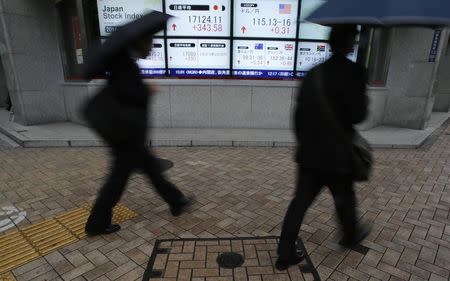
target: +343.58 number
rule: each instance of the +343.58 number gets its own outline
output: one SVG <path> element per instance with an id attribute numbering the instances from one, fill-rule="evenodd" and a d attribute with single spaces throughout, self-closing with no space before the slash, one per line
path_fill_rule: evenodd
<path id="1" fill-rule="evenodd" d="M 189 23 L 194 24 L 193 29 L 197 31 L 217 32 L 221 32 L 223 31 L 222 18 L 221 16 L 204 16 L 192 15 L 188 17 L 189 21 Z"/>

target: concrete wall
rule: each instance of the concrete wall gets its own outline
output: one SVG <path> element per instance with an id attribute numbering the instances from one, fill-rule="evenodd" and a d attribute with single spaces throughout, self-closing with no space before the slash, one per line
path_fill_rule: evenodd
<path id="1" fill-rule="evenodd" d="M 291 117 L 290 113 L 293 105 L 295 92 L 297 88 L 297 82 L 221 80 L 156 80 L 152 81 L 158 85 L 159 91 L 153 98 L 151 105 L 152 116 L 149 116 L 153 127 L 164 128 L 291 128 Z M 64 83 L 64 98 L 69 120 L 83 124 L 84 122 L 79 112 L 79 108 L 86 99 L 96 93 L 102 86 L 104 82 L 98 81 L 88 83 Z"/>
<path id="2" fill-rule="evenodd" d="M 445 48 L 445 52 L 442 57 L 439 67 L 435 92 L 435 100 L 434 104 L 433 111 L 440 112 L 450 112 L 450 43 L 449 34 L 447 30 L 447 37 L 442 38 L 446 44 Z"/>
<path id="3" fill-rule="evenodd" d="M 159 85 L 160 90 L 151 103 L 152 116 L 150 116 L 152 126 L 160 128 L 253 128 L 276 129 L 292 129 L 292 111 L 295 104 L 298 82 L 290 81 L 271 81 L 207 80 L 155 80 L 152 82 Z M 73 122 L 81 124 L 85 123 L 80 115 L 79 108 L 87 98 L 94 95 L 103 85 L 103 81 L 96 81 L 89 83 L 64 83 L 64 98 L 69 120 Z M 386 88 L 369 88 L 369 95 L 371 100 L 369 117 L 367 121 L 360 125 L 360 129 L 366 130 L 381 125 L 388 91 Z"/>
<path id="4" fill-rule="evenodd" d="M 436 69 L 438 62 L 428 62 L 434 31 L 428 28 L 408 28 L 395 28 L 392 45 L 392 55 L 390 63 L 387 86 L 390 90 L 386 103 L 385 114 L 383 124 L 414 129 L 423 129 L 431 114 L 431 110 L 434 103 L 434 97 L 432 91 L 432 86 L 436 79 Z"/>
<path id="5" fill-rule="evenodd" d="M 369 87 L 368 91 L 369 101 L 369 111 L 367 119 L 362 123 L 357 126 L 359 130 L 368 130 L 375 127 L 382 125 L 384 117 L 385 111 L 386 102 L 389 94 L 389 89 L 382 87 Z"/>
<path id="6" fill-rule="evenodd" d="M 56 33 L 56 13 L 53 0 L 41 0 L 37 1 L 23 0 L 0 0 L 0 50 L 8 87 L 14 107 L 16 116 L 15 120 L 26 125 L 62 121 L 67 120 L 61 85 L 63 78 L 63 73 Z"/>

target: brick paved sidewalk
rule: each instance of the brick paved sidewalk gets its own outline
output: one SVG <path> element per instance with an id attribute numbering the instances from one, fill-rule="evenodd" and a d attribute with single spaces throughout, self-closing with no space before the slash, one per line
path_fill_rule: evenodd
<path id="1" fill-rule="evenodd" d="M 156 239 L 270 236 L 279 235 L 281 222 L 294 188 L 296 165 L 293 161 L 293 150 L 285 148 L 166 148 L 156 150 L 161 157 L 171 160 L 176 164 L 167 175 L 186 192 L 196 194 L 198 201 L 190 213 L 179 218 L 171 218 L 167 207 L 150 188 L 145 178 L 139 175 L 133 176 L 122 202 L 137 213 L 137 217 L 122 224 L 123 228 L 118 234 L 80 240 L 12 271 L 17 280 L 141 280 Z M 357 187 L 361 218 L 374 223 L 373 231 L 364 245 L 370 249 L 366 255 L 353 251 L 344 251 L 336 244 L 339 236 L 332 199 L 328 191 L 324 191 L 307 214 L 301 236 L 322 280 L 449 280 L 450 274 L 450 128 L 446 127 L 434 143 L 417 150 L 377 150 L 375 172 L 371 181 Z M 27 211 L 27 218 L 18 225 L 22 227 L 82 206 L 94 199 L 96 191 L 104 180 L 108 162 L 107 150 L 101 148 L 51 149 L 0 149 L 0 207 L 14 206 Z M 229 280 L 201 278 L 191 280 Z M 251 275 L 247 280 L 260 280 Z"/>

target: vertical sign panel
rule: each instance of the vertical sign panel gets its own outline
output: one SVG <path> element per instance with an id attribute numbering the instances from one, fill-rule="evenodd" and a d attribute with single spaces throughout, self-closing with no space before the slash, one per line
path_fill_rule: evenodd
<path id="1" fill-rule="evenodd" d="M 169 73 L 172 76 L 196 76 L 200 77 L 211 76 L 226 76 L 230 74 L 229 68 L 230 57 L 229 40 L 203 39 L 168 39 Z"/>
<path id="2" fill-rule="evenodd" d="M 295 42 L 287 41 L 268 41 L 246 40 L 236 40 L 234 43 L 233 75 L 242 77 L 277 78 L 288 78 L 293 77 L 293 70 L 295 50 L 294 51 Z"/>
<path id="3" fill-rule="evenodd" d="M 230 0 L 166 0 L 166 12 L 174 16 L 174 18 L 169 21 L 167 27 L 167 32 L 168 36 L 217 36 L 222 37 L 229 36 L 230 32 Z"/>
<path id="4" fill-rule="evenodd" d="M 277 38 L 295 38 L 296 36 L 298 0 L 236 0 L 234 7 L 234 36 L 239 37 L 254 37 Z"/>
<path id="5" fill-rule="evenodd" d="M 435 31 L 432 43 L 431 50 L 430 48 L 429 62 L 436 62 L 437 55 L 442 32 L 443 31 L 439 29 L 435 30 Z"/>

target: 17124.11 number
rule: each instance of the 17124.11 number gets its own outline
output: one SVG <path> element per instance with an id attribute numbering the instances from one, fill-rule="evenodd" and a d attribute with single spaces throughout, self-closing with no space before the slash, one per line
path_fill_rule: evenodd
<path id="1" fill-rule="evenodd" d="M 221 24 L 222 22 L 222 17 L 220 16 L 202 16 L 192 15 L 188 17 L 189 21 L 189 23 L 200 24 L 210 23 L 211 24 Z"/>

